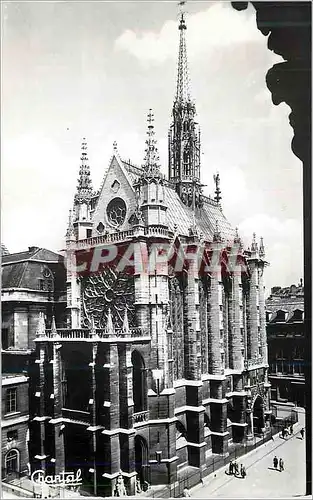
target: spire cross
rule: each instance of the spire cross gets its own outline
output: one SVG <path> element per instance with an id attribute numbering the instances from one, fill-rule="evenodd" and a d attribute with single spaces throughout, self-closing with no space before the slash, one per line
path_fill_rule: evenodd
<path id="1" fill-rule="evenodd" d="M 186 12 L 185 8 L 186 0 L 182 0 L 178 2 L 179 10 L 180 10 L 180 14 L 181 18 L 180 21 L 179 29 L 186 29 L 186 23 L 185 25 L 184 15 Z"/>

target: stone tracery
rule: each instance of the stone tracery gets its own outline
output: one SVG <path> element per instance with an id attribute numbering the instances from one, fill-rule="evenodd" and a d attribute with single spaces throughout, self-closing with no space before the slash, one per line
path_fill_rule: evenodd
<path id="1" fill-rule="evenodd" d="M 91 317 L 93 317 L 96 328 L 103 328 L 106 326 L 108 311 L 110 308 L 113 318 L 114 326 L 122 327 L 124 317 L 126 308 L 130 325 L 134 326 L 135 321 L 134 298 L 134 281 L 132 276 L 123 275 L 110 267 L 106 267 L 102 272 L 84 279 L 82 283 L 83 322 L 85 328 L 90 326 Z"/>

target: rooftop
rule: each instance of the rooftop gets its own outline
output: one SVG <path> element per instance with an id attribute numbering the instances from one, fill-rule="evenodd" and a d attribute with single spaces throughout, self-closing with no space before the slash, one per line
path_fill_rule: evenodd
<path id="1" fill-rule="evenodd" d="M 9 254 L 2 257 L 2 273 L 1 277 L 3 290 L 12 289 L 19 289 L 41 291 L 49 291 L 48 281 L 51 280 L 55 283 L 53 286 L 59 288 L 64 280 L 64 276 L 65 271 L 63 266 L 64 258 L 61 254 L 56 253 L 46 249 L 33 246 L 26 251 Z"/>
<path id="2" fill-rule="evenodd" d="M 272 313 L 271 316 L 270 322 L 286 322 L 301 321 L 303 320 L 304 304 L 304 291 L 303 282 L 301 278 L 299 285 L 293 285 L 283 288 L 278 286 L 271 288 L 271 295 L 266 300 L 266 308 L 267 312 Z"/>
<path id="3" fill-rule="evenodd" d="M 25 251 L 8 254 L 2 256 L 2 265 L 4 266 L 12 263 L 33 261 L 40 262 L 56 263 L 64 261 L 62 255 L 46 249 L 35 246 L 31 246 Z"/>

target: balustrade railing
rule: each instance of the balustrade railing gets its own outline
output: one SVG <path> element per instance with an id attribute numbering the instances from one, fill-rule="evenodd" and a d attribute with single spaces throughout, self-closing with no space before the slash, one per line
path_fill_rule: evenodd
<path id="1" fill-rule="evenodd" d="M 252 359 L 249 359 L 244 361 L 244 368 L 247 369 L 264 364 L 264 360 L 263 360 L 262 356 L 259 356 Z"/>
<path id="2" fill-rule="evenodd" d="M 108 233 L 90 238 L 77 241 L 77 248 L 93 247 L 97 245 L 123 241 L 133 236 L 133 230 L 129 230 L 125 231 L 121 231 L 114 233 Z"/>
<path id="3" fill-rule="evenodd" d="M 149 419 L 149 412 L 147 411 L 143 411 L 141 412 L 137 412 L 133 414 L 133 418 L 134 424 L 143 422 L 147 422 Z"/>
<path id="4" fill-rule="evenodd" d="M 155 235 L 168 236 L 169 234 L 169 233 L 168 229 L 158 226 L 148 226 L 150 227 L 146 227 L 144 231 L 145 235 Z"/>
<path id="5" fill-rule="evenodd" d="M 66 339 L 86 339 L 90 337 L 90 330 L 86 329 L 58 329 L 53 331 L 51 330 L 46 330 L 46 337 L 51 338 L 60 337 Z"/>
<path id="6" fill-rule="evenodd" d="M 77 340 L 82 339 L 89 339 L 96 338 L 100 339 L 119 338 L 130 338 L 143 337 L 149 335 L 148 332 L 139 327 L 134 327 L 127 330 L 119 329 L 115 329 L 111 331 L 107 331 L 105 328 L 101 329 L 96 329 L 92 330 L 88 329 L 69 329 L 45 330 L 45 336 L 52 339 L 69 340 L 73 339 Z"/>

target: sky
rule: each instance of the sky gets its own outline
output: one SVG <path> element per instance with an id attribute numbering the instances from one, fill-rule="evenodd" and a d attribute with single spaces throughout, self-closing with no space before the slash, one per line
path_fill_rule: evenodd
<path id="1" fill-rule="evenodd" d="M 82 137 L 87 137 L 89 161 L 94 188 L 99 188 L 113 152 L 113 142 L 117 141 L 120 156 L 139 164 L 143 162 L 148 109 L 153 108 L 162 170 L 167 174 L 167 137 L 176 82 L 179 37 L 178 26 L 179 10 L 176 2 L 78 2 L 70 1 L 48 2 L 2 2 L 2 22 L 1 201 L 2 205 L 1 240 L 11 252 L 22 251 L 33 245 L 57 251 L 63 249 L 69 210 L 72 206 L 77 182 Z M 254 8 L 250 4 L 246 11 L 238 12 L 232 8 L 230 2 L 187 2 L 187 48 L 192 97 L 195 101 L 202 140 L 201 177 L 206 195 L 214 194 L 213 174 L 220 172 L 223 211 L 233 226 L 237 226 L 245 244 L 250 246 L 253 232 L 264 238 L 267 259 L 270 263 L 265 275 L 266 287 L 296 285 L 303 276 L 302 211 L 302 164 L 292 153 L 290 144 L 293 134 L 288 118 L 291 109 L 285 104 L 274 106 L 265 82 L 266 71 L 282 59 L 267 49 L 267 39 L 256 28 Z"/>

